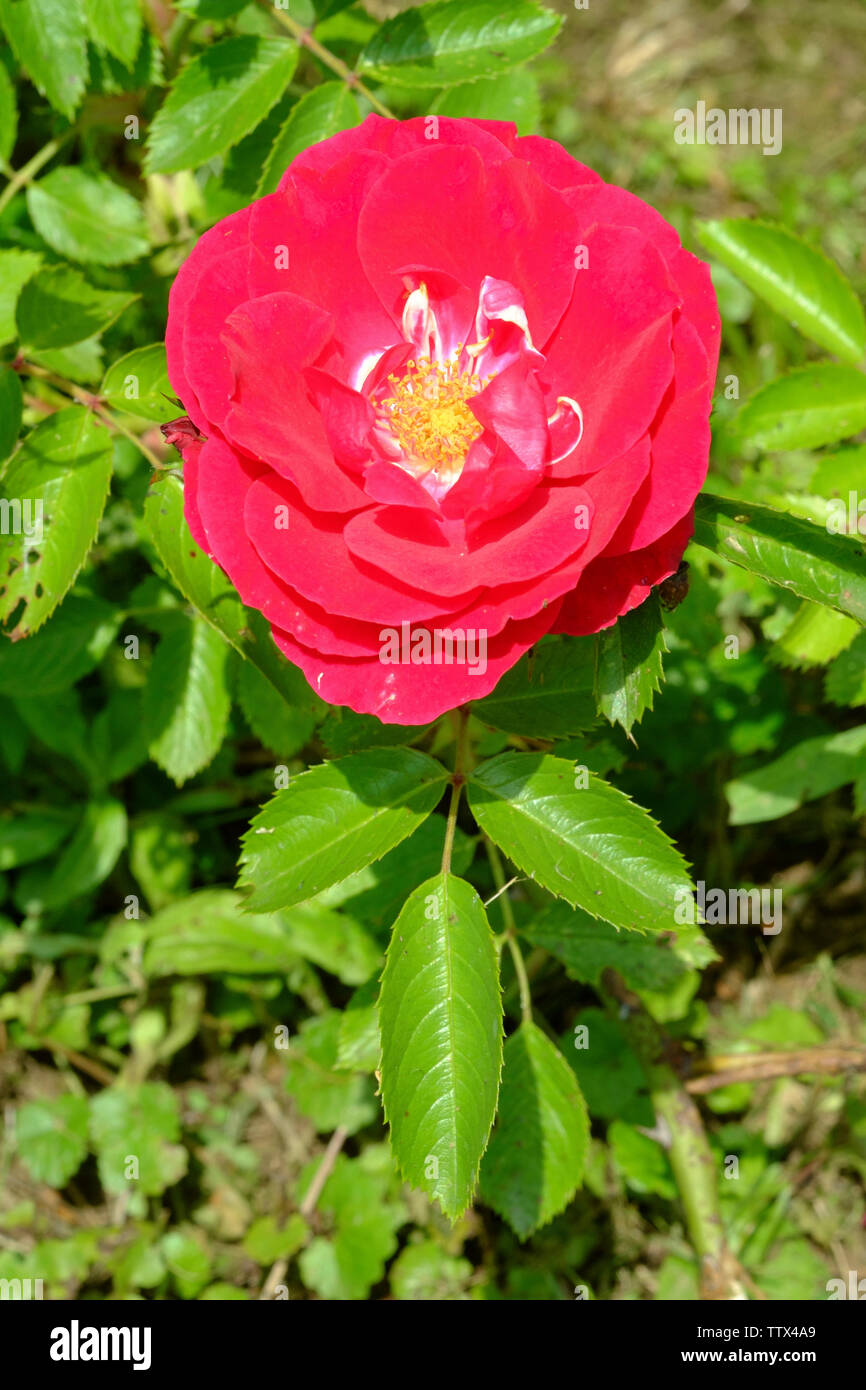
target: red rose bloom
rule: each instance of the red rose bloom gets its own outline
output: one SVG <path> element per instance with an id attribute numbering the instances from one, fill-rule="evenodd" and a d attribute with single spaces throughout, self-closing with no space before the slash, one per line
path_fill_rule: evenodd
<path id="1" fill-rule="evenodd" d="M 575 161 L 551 140 L 518 136 L 511 123 L 425 118 L 396 123 L 371 114 L 362 125 L 306 150 L 290 165 L 277 191 L 209 229 L 181 268 L 171 293 L 167 340 L 170 379 L 201 436 L 182 433 L 187 518 L 197 543 L 224 568 L 245 602 L 266 615 L 278 645 L 324 699 L 398 723 L 421 723 L 491 690 L 503 673 L 546 632 L 585 634 L 610 625 L 676 569 L 691 532 L 693 503 L 707 472 L 708 417 L 718 355 L 719 317 L 709 274 L 655 210 Z"/>

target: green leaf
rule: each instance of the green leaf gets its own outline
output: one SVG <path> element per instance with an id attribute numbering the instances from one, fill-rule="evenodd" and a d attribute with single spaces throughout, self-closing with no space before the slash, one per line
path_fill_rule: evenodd
<path id="1" fill-rule="evenodd" d="M 366 1298 L 371 1287 L 383 1278 L 386 1262 L 397 1248 L 396 1232 L 407 1220 L 404 1203 L 386 1199 L 390 1174 L 370 1169 L 369 1156 L 377 1151 L 367 1148 L 363 1158 L 350 1160 L 340 1153 L 319 1199 L 316 1209 L 324 1214 L 328 1228 L 335 1231 L 331 1237 L 316 1237 L 299 1256 L 299 1266 L 304 1285 L 325 1300 L 361 1300 Z M 304 1172 L 302 1185 L 307 1188 L 321 1162 L 317 1158 Z"/>
<path id="2" fill-rule="evenodd" d="M 361 78 L 412 88 L 437 88 L 491 76 L 524 63 L 545 49 L 555 38 L 562 24 L 561 16 L 527 0 L 513 0 L 504 6 L 492 0 L 448 0 L 403 11 L 380 26 L 361 55 L 357 69 Z"/>
<path id="3" fill-rule="evenodd" d="M 343 705 L 329 708 L 319 729 L 319 736 L 328 755 L 334 757 L 372 747 L 394 746 L 414 743 L 430 726 L 391 725 L 383 723 L 376 715 L 358 714 Z"/>
<path id="4" fill-rule="evenodd" d="M 16 306 L 22 287 L 41 265 L 43 259 L 37 252 L 14 249 L 0 250 L 0 346 L 17 340 Z"/>
<path id="5" fill-rule="evenodd" d="M 193 1300 L 210 1278 L 212 1260 L 198 1239 L 188 1231 L 173 1228 L 162 1237 L 160 1245 L 167 1267 L 181 1300 Z"/>
<path id="6" fill-rule="evenodd" d="M 294 952 L 332 974 L 348 985 L 359 985 L 368 980 L 381 964 L 382 954 L 381 948 L 365 928 L 348 915 L 329 910 L 316 903 L 294 906 L 280 916 L 287 940 Z"/>
<path id="7" fill-rule="evenodd" d="M 844 614 L 815 603 L 803 602 L 790 623 L 769 650 L 768 655 L 773 662 L 798 669 L 827 664 L 849 645 L 860 629 L 856 621 Z"/>
<path id="8" fill-rule="evenodd" d="M 803 598 L 839 610 L 866 624 L 866 549 L 856 540 L 830 532 L 808 521 L 758 505 L 702 494 L 696 499 L 694 542 L 769 582 L 790 590 Z"/>
<path id="9" fill-rule="evenodd" d="M 379 1030 L 377 1002 L 379 989 L 378 981 L 374 979 L 368 981 L 353 994 L 342 1014 L 338 1039 L 338 1053 L 335 1065 L 338 1070 L 373 1072 L 378 1071 L 381 1046 Z"/>
<path id="10" fill-rule="evenodd" d="M 113 363 L 106 372 L 100 393 L 108 405 L 116 409 L 148 420 L 165 422 L 178 417 L 178 408 L 173 399 L 165 399 L 173 395 L 168 377 L 164 344 L 159 343 L 135 349 Z"/>
<path id="11" fill-rule="evenodd" d="M 435 114 L 455 118 L 514 121 L 521 135 L 534 134 L 541 123 L 541 107 L 537 80 L 531 71 L 520 68 L 505 74 L 460 84 L 449 88 L 438 97 L 430 109 Z"/>
<path id="12" fill-rule="evenodd" d="M 575 1017 L 571 1032 L 563 1036 L 560 1043 L 564 1057 L 575 1072 L 590 1114 L 605 1119 L 619 1118 L 633 1123 L 652 1127 L 655 1121 L 654 1112 L 648 1096 L 646 1075 L 631 1045 L 621 1022 L 595 1007 L 580 1011 Z"/>
<path id="13" fill-rule="evenodd" d="M 555 1045 L 533 1023 L 525 1021 L 506 1043 L 498 1119 L 481 1171 L 481 1198 L 508 1222 L 522 1241 L 567 1207 L 581 1182 L 589 1143 L 589 1116 L 575 1075 Z"/>
<path id="14" fill-rule="evenodd" d="M 355 98 L 343 83 L 334 81 L 321 84 L 302 96 L 290 112 L 277 137 L 264 166 L 257 190 L 258 197 L 274 192 L 284 172 L 295 157 L 310 146 L 358 124 L 361 118 Z"/>
<path id="15" fill-rule="evenodd" d="M 208 559 L 193 541 L 183 516 L 183 487 L 177 478 L 166 475 L 158 480 L 149 490 L 145 506 L 145 517 L 159 557 L 180 591 L 202 617 L 243 657 L 254 665 L 293 709 L 315 712 L 322 708 L 322 703 L 312 691 L 301 673 L 283 657 L 274 644 L 267 622 L 260 614 L 244 608 L 231 584 L 218 566 Z"/>
<path id="16" fill-rule="evenodd" d="M 31 219 L 40 236 L 59 254 L 79 262 L 115 266 L 133 261 L 148 253 L 149 241 L 143 209 L 135 198 L 105 175 L 76 166 L 56 168 L 26 190 L 27 204 Z"/>
<path id="17" fill-rule="evenodd" d="M 731 809 L 729 819 L 731 825 L 746 825 L 777 819 L 788 814 L 804 803 L 821 797 L 855 780 L 861 772 L 863 755 L 866 750 L 866 724 L 840 733 L 823 735 L 805 740 L 789 749 L 776 760 L 727 783 L 725 789 Z"/>
<path id="18" fill-rule="evenodd" d="M 446 824 L 440 816 L 430 816 L 410 836 L 381 859 L 343 880 L 318 896 L 317 900 L 330 907 L 348 905 L 353 915 L 378 926 L 390 928 L 410 893 L 441 867 Z M 451 860 L 453 873 L 460 876 L 468 869 L 475 852 L 474 841 L 457 826 L 455 830 Z"/>
<path id="19" fill-rule="evenodd" d="M 175 0 L 175 8 L 181 12 L 202 20 L 217 20 L 222 21 L 235 15 L 248 4 L 250 0 Z"/>
<path id="20" fill-rule="evenodd" d="M 76 383 L 89 386 L 98 382 L 103 372 L 103 346 L 98 335 L 61 348 L 41 350 L 32 354 L 34 362 Z"/>
<path id="21" fill-rule="evenodd" d="M 866 375 L 852 367 L 829 363 L 820 363 L 797 369 L 764 385 L 743 406 L 735 420 L 735 432 L 746 442 L 765 450 L 813 449 L 851 436 L 866 428 Z"/>
<path id="22" fill-rule="evenodd" d="M 20 879 L 16 895 L 25 912 L 34 914 L 58 908 L 93 890 L 111 873 L 126 843 L 127 821 L 125 809 L 121 803 L 109 797 L 87 802 L 78 827 L 47 875 L 38 865 Z"/>
<path id="23" fill-rule="evenodd" d="M 38 696 L 29 695 L 15 701 L 14 709 L 27 728 L 42 745 L 74 763 L 90 776 L 93 772 L 88 746 L 88 727 L 83 714 L 78 690 L 70 689 L 58 695 Z"/>
<path id="24" fill-rule="evenodd" d="M 236 144 L 260 122 L 282 94 L 293 75 L 299 53 L 296 45 L 287 41 L 240 34 L 225 39 L 191 59 L 183 69 L 150 127 L 146 159 L 147 173 L 166 173 L 198 167 Z"/>
<path id="25" fill-rule="evenodd" d="M 143 691 L 140 687 L 122 688 L 111 690 L 105 705 L 89 723 L 89 749 L 91 761 L 105 784 L 125 778 L 147 761 L 148 750 L 144 727 Z"/>
<path id="26" fill-rule="evenodd" d="M 827 499 L 844 498 L 846 502 L 851 491 L 858 492 L 866 472 L 866 444 L 844 446 L 836 452 L 823 456 L 818 462 L 810 482 L 810 492 Z"/>
<path id="27" fill-rule="evenodd" d="M 273 1216 L 262 1217 L 252 1224 L 244 1237 L 243 1249 L 252 1259 L 261 1265 L 270 1265 L 278 1259 L 289 1259 L 301 1249 L 308 1239 L 309 1229 L 307 1223 L 299 1213 L 294 1213 L 281 1229 Z"/>
<path id="28" fill-rule="evenodd" d="M 523 658 L 502 677 L 491 694 L 471 705 L 473 713 L 486 724 L 529 737 L 555 737 L 563 734 L 580 732 L 595 723 L 597 715 L 594 693 L 594 638 L 565 638 L 544 643 Z"/>
<path id="29" fill-rule="evenodd" d="M 315 717 L 310 711 L 291 707 L 254 665 L 243 660 L 239 665 L 237 684 L 237 698 L 251 728 L 263 744 L 278 755 L 289 757 L 296 753 L 305 745 L 315 726 Z"/>
<path id="30" fill-rule="evenodd" d="M 5 66 L 0 62 L 0 166 L 8 166 L 17 139 L 18 127 L 18 112 L 15 88 Z"/>
<path id="31" fill-rule="evenodd" d="M 213 888 L 203 890 L 171 903 L 156 913 L 146 924 L 146 941 L 143 968 L 146 977 L 157 978 L 168 975 L 202 975 L 214 973 L 253 974 L 287 974 L 298 960 L 284 923 L 277 915 L 245 913 L 242 897 L 231 890 Z"/>
<path id="32" fill-rule="evenodd" d="M 371 1078 L 336 1070 L 341 1020 L 340 1010 L 332 1009 L 304 1021 L 290 1051 L 286 1086 L 299 1111 L 313 1123 L 319 1132 L 326 1133 L 342 1126 L 354 1134 L 371 1122 L 377 1113 Z"/>
<path id="33" fill-rule="evenodd" d="M 91 76 L 90 91 L 107 96 L 125 93 L 136 93 L 144 89 L 160 88 L 165 85 L 165 55 L 156 34 L 145 28 L 133 60 L 128 64 L 123 63 L 107 50 L 94 45 L 89 50 Z"/>
<path id="34" fill-rule="evenodd" d="M 430 814 L 440 800 L 449 775 L 442 765 L 424 754 L 406 747 L 364 751 L 331 763 L 323 763 L 295 777 L 287 788 L 280 790 L 254 819 L 243 840 L 241 886 L 253 889 L 248 905 L 257 910 L 284 908 L 306 900 L 381 857 L 408 836 Z"/>
<path id="35" fill-rule="evenodd" d="M 857 706 L 866 705 L 866 631 L 861 631 L 848 649 L 838 656 L 828 671 L 825 682 L 825 697 L 836 704 L 846 706 Z"/>
<path id="36" fill-rule="evenodd" d="M 656 1140 L 641 1132 L 635 1127 L 616 1119 L 608 1128 L 608 1142 L 612 1160 L 630 1189 L 641 1195 L 653 1193 L 669 1201 L 677 1199 L 678 1191 L 666 1152 Z"/>
<path id="37" fill-rule="evenodd" d="M 71 120 L 84 93 L 88 70 L 85 25 L 81 7 L 66 0 L 0 0 L 0 20 L 17 59 L 37 88 L 56 109 Z"/>
<path id="38" fill-rule="evenodd" d="M 13 368 L 0 365 L 0 461 L 8 458 L 15 446 L 21 428 L 23 396 L 20 380 Z"/>
<path id="39" fill-rule="evenodd" d="M 677 923 L 671 932 L 677 939 L 669 941 L 633 932 L 623 933 L 608 923 L 595 920 L 561 902 L 552 904 L 521 931 L 533 945 L 548 951 L 562 962 L 571 978 L 598 988 L 606 968 L 615 968 L 630 988 L 636 991 L 662 994 L 676 987 L 684 975 L 695 967 L 702 968 L 718 957 L 699 927 Z"/>
<path id="40" fill-rule="evenodd" d="M 434 1240 L 424 1239 L 405 1246 L 388 1270 L 392 1297 L 400 1301 L 465 1301 L 469 1296 L 466 1291 L 474 1274 L 473 1266 L 468 1259 L 451 1255 Z"/>
<path id="41" fill-rule="evenodd" d="M 134 1086 L 115 1085 L 98 1093 L 90 1101 L 90 1133 L 97 1152 L 100 1179 L 106 1194 L 139 1192 L 146 1195 L 158 1195 L 181 1178 L 187 1170 L 188 1159 L 186 1150 L 179 1144 L 180 1126 L 177 1098 L 169 1087 L 161 1082 L 149 1082 Z"/>
<path id="42" fill-rule="evenodd" d="M 62 1095 L 50 1100 L 36 1100 L 21 1105 L 17 1112 L 15 1131 L 17 1152 L 35 1181 L 56 1188 L 63 1188 L 79 1168 L 87 1153 L 88 1105 L 86 1096 Z"/>
<path id="43" fill-rule="evenodd" d="M 151 756 L 179 787 L 213 761 L 222 744 L 226 731 L 231 703 L 226 683 L 226 672 L 229 650 L 219 634 L 201 619 L 191 618 L 171 627 L 161 639 L 152 663 L 147 686 L 147 728 Z"/>
<path id="44" fill-rule="evenodd" d="M 101 661 L 115 637 L 119 622 L 116 611 L 101 600 L 71 594 L 51 622 L 32 637 L 14 642 L 0 640 L 0 693 L 27 700 L 37 692 L 40 698 L 65 690 L 75 684 Z"/>
<path id="45" fill-rule="evenodd" d="M 685 861 L 648 813 L 592 773 L 575 773 L 573 763 L 547 755 L 507 752 L 479 766 L 468 781 L 470 806 L 481 828 L 518 867 L 552 893 L 617 926 L 646 931 L 671 929 L 679 892 L 692 889 Z"/>
<path id="46" fill-rule="evenodd" d="M 628 734 L 634 723 L 640 721 L 645 711 L 653 708 L 653 695 L 660 690 L 662 677 L 662 656 L 667 650 L 660 602 L 657 594 L 652 594 L 638 607 L 598 634 L 596 664 L 596 696 L 599 708 L 611 724 L 619 723 Z"/>
<path id="47" fill-rule="evenodd" d="M 131 67 L 138 51 L 142 22 L 140 0 L 83 0 L 84 12 L 90 34 L 97 46 L 108 51 L 127 67 Z"/>
<path id="48" fill-rule="evenodd" d="M 725 219 L 697 224 L 697 234 L 704 246 L 772 307 L 818 344 L 847 361 L 856 364 L 866 353 L 866 324 L 863 309 L 853 289 L 836 265 L 820 252 L 783 227 L 746 219 Z"/>
<path id="49" fill-rule="evenodd" d="M 137 818 L 130 828 L 129 856 L 131 869 L 145 896 L 151 910 L 156 911 L 188 893 L 193 870 L 192 835 L 183 822 L 157 810 Z"/>
<path id="50" fill-rule="evenodd" d="M 41 810 L 0 817 L 0 873 L 46 857 L 70 834 L 71 824 L 68 816 L 51 808 L 45 811 Z"/>
<path id="51" fill-rule="evenodd" d="M 502 1013 L 496 952 L 483 904 L 471 884 L 441 873 L 420 886 L 408 900 L 394 927 L 381 987 L 379 1014 L 382 1046 L 381 1089 L 394 1155 L 405 1179 L 438 1201 L 446 1215 L 454 1221 L 470 1203 L 495 1112 L 502 1057 Z"/>
<path id="52" fill-rule="evenodd" d="M 46 620 L 71 587 L 94 541 L 111 482 L 112 450 L 109 433 L 86 408 L 76 406 L 56 412 L 31 432 L 0 474 L 0 490 L 12 509 L 19 508 L 21 523 L 18 533 L 0 537 L 0 623 L 15 619 L 12 640 L 30 635 Z"/>
<path id="53" fill-rule="evenodd" d="M 20 294 L 17 307 L 17 323 L 19 335 L 25 348 L 38 351 L 69 346 L 102 332 L 139 296 L 133 294 L 98 289 L 88 283 L 81 273 L 70 266 L 52 265 L 40 271 L 26 282 Z"/>

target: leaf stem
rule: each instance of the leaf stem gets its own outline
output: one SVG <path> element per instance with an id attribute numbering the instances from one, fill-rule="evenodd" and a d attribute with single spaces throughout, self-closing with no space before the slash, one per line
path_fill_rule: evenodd
<path id="1" fill-rule="evenodd" d="M 379 114 L 396 120 L 395 114 L 370 91 L 342 60 L 314 38 L 312 32 L 283 10 L 274 8 L 270 0 L 260 0 L 274 16 L 292 35 L 300 46 L 307 48 L 313 54 L 327 67 L 343 80 L 350 89 L 361 94 Z"/>
<path id="2" fill-rule="evenodd" d="M 496 898 L 499 900 L 505 929 L 504 938 L 511 954 L 520 993 L 521 1013 L 524 1022 L 532 1023 L 532 1008 L 530 984 L 522 954 L 517 939 L 517 931 L 512 908 L 507 891 L 509 884 L 506 880 L 503 866 L 497 847 L 485 836 L 485 845 L 497 890 Z"/>
<path id="3" fill-rule="evenodd" d="M 17 373 L 30 376 L 61 392 L 93 411 L 107 428 L 123 436 L 137 447 L 153 468 L 162 470 L 165 466 L 141 439 L 113 416 L 106 408 L 100 397 L 57 374 L 19 357 L 12 365 Z"/>
<path id="4" fill-rule="evenodd" d="M 71 127 L 66 132 L 48 142 L 19 170 L 11 175 L 9 181 L 0 196 L 0 215 L 18 193 L 62 147 L 74 132 L 75 127 Z"/>
<path id="5" fill-rule="evenodd" d="M 468 732 L 469 713 L 467 709 L 463 708 L 453 712 L 456 728 L 456 745 L 454 773 L 452 779 L 452 789 L 446 825 L 445 839 L 443 849 L 441 871 L 444 875 L 450 873 L 452 855 L 460 798 L 465 779 L 466 760 L 468 748 Z"/>

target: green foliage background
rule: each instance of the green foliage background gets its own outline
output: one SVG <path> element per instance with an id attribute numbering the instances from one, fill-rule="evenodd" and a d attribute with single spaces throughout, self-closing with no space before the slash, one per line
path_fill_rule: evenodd
<path id="1" fill-rule="evenodd" d="M 0 1278 L 44 1278 L 47 1297 L 408 1299 L 694 1299 L 700 1294 L 694 1230 L 684 1216 L 683 1167 L 641 1039 L 610 990 L 611 967 L 672 1045 L 680 1079 L 762 1053 L 847 1046 L 850 1065 L 709 1089 L 698 1101 L 718 1177 L 711 1194 L 748 1290 L 772 1298 L 825 1299 L 827 1280 L 865 1267 L 866 1097 L 849 1057 L 865 1044 L 866 562 L 861 538 L 826 526 L 837 501 L 866 488 L 861 132 L 866 118 L 854 57 L 866 30 L 866 8 L 826 2 L 818 44 L 812 5 L 590 2 L 589 7 L 481 0 L 411 7 L 291 0 L 286 9 L 238 0 L 0 0 L 0 495 L 44 501 L 44 540 L 0 534 L 0 1106 Z M 687 600 L 667 613 L 656 598 L 601 638 L 545 642 L 462 720 L 407 731 L 321 704 L 190 541 L 183 523 L 180 464 L 158 427 L 176 415 L 161 346 L 171 279 L 201 231 L 272 188 L 297 151 L 359 120 L 373 106 L 395 113 L 498 117 L 555 137 L 604 176 L 649 199 L 713 265 L 724 325 L 710 481 L 698 507 Z M 747 927 L 670 928 L 669 893 L 690 879 L 784 891 L 784 930 L 774 937 Z M 784 152 L 675 144 L 672 112 L 696 103 L 784 109 Z M 458 1040 L 444 1121 L 436 1075 L 408 1084 L 399 1064 L 419 1039 L 436 1049 L 443 1009 Z M 346 840 L 334 847 L 303 830 L 303 807 L 338 807 Z M 469 778 L 444 874 L 448 778 L 457 758 Z M 563 791 L 586 768 L 580 817 L 562 831 Z M 482 1159 L 497 1100 L 500 959 L 506 1040 L 496 1126 Z M 457 1138 L 452 1163 L 435 1179 L 424 1160 L 446 1134 Z M 615 828 L 597 863 L 585 847 L 600 820 Z M 493 1089 L 466 1082 L 471 1057 Z"/>

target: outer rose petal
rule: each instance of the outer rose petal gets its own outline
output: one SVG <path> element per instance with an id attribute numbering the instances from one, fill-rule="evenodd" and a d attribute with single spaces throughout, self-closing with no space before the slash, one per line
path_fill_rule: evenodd
<path id="1" fill-rule="evenodd" d="M 362 488 L 336 464 L 321 415 L 311 401 L 302 369 L 320 356 L 333 334 L 331 315 L 293 294 L 272 294 L 241 305 L 227 319 L 222 335 L 233 377 L 231 404 L 221 427 L 227 438 L 251 454 L 262 459 L 296 485 L 309 503 L 325 511 L 350 512 L 370 504 Z M 270 362 L 267 372 L 262 370 L 261 343 L 269 343 Z"/>
<path id="2" fill-rule="evenodd" d="M 541 377 L 551 384 L 552 393 L 573 398 L 583 407 L 584 431 L 577 449 L 551 471 L 560 477 L 593 471 L 622 454 L 649 429 L 673 375 L 674 361 L 671 349 L 672 317 L 680 302 L 660 255 L 641 234 L 631 229 L 595 228 L 585 236 L 589 267 L 578 272 L 571 302 L 555 336 L 546 347 L 547 361 Z"/>
<path id="3" fill-rule="evenodd" d="M 673 384 L 652 427 L 652 458 L 650 474 L 636 502 L 630 522 L 622 528 L 610 550 L 615 554 L 642 549 L 667 532 L 692 505 L 705 479 L 710 440 L 709 417 L 713 385 L 697 332 L 685 319 L 679 319 L 674 330 L 675 375 Z"/>
<path id="4" fill-rule="evenodd" d="M 383 157 L 368 150 L 348 157 L 320 176 L 300 173 L 277 192 L 254 203 L 250 223 L 249 280 L 251 298 L 277 292 L 290 292 L 319 306 L 331 313 L 335 324 L 335 341 L 341 352 L 347 376 L 371 349 L 382 350 L 399 341 L 399 320 L 387 313 L 365 276 L 357 250 L 357 222 L 367 196 L 388 166 Z"/>
<path id="5" fill-rule="evenodd" d="M 312 512 L 290 483 L 273 475 L 263 475 L 250 485 L 243 504 L 243 525 L 264 566 L 288 585 L 330 613 L 378 624 L 434 621 L 444 608 L 457 607 L 457 599 L 445 600 L 411 584 L 411 576 L 392 577 L 387 571 L 366 564 L 347 549 L 342 518 Z M 289 506 L 289 531 L 277 531 L 274 526 L 275 508 Z M 458 597 L 462 604 L 469 602 L 477 590 L 468 584 Z"/>
<path id="6" fill-rule="evenodd" d="M 245 284 L 241 292 L 236 291 L 234 281 L 226 284 L 216 277 L 211 297 L 201 295 L 201 278 L 213 263 L 242 247 L 246 255 L 248 229 L 252 208 L 245 208 L 220 222 L 201 236 L 192 253 L 181 266 L 170 291 L 166 343 L 169 377 L 172 387 L 196 425 L 206 433 L 210 427 L 208 418 L 199 405 L 199 399 L 193 380 L 198 354 L 192 351 L 188 362 L 186 344 L 188 334 L 190 339 L 202 313 L 210 311 L 218 324 L 240 302 L 247 297 Z M 216 351 L 221 352 L 217 332 L 212 335 L 217 343 Z"/>
<path id="7" fill-rule="evenodd" d="M 550 186 L 563 191 L 590 184 L 602 184 L 601 176 L 572 157 L 555 141 L 537 136 L 524 136 L 515 140 L 512 147 L 514 155 L 530 163 L 533 168 Z"/>
<path id="8" fill-rule="evenodd" d="M 563 602 L 554 631 L 572 635 L 586 635 L 611 626 L 618 618 L 641 604 L 648 596 L 651 589 L 676 571 L 693 529 L 693 510 L 665 535 L 646 548 L 623 556 L 598 558 L 588 567 L 575 589 Z"/>
<path id="9" fill-rule="evenodd" d="M 312 688 L 325 700 L 347 705 L 358 713 L 372 713 L 387 723 L 422 724 L 437 718 L 443 711 L 490 693 L 502 675 L 536 642 L 548 631 L 558 612 L 558 604 L 522 623 L 511 623 L 502 633 L 487 641 L 486 670 L 473 670 L 466 665 L 403 664 L 387 665 L 379 661 L 351 661 L 322 656 L 302 646 L 287 633 L 274 629 L 274 640 L 287 657 L 303 670 Z"/>
<path id="10" fill-rule="evenodd" d="M 300 171 L 327 172 L 339 160 L 350 154 L 371 150 L 393 159 L 416 150 L 430 148 L 429 117 L 419 117 L 399 122 L 370 113 L 360 125 L 340 133 L 328 140 L 309 147 L 295 158 L 280 181 L 278 191 L 282 190 L 289 180 Z M 437 117 L 436 144 L 476 147 L 488 163 L 507 158 L 517 128 L 512 123 Z"/>
<path id="11" fill-rule="evenodd" d="M 200 515 L 197 502 L 199 458 L 206 443 L 204 438 L 191 438 L 185 442 L 174 441 L 175 446 L 182 455 L 184 462 L 183 476 L 185 517 L 192 536 L 196 543 L 205 553 L 210 554 L 209 546 Z"/>
<path id="12" fill-rule="evenodd" d="M 196 541 L 225 571 L 245 604 L 257 608 L 271 622 L 295 632 L 301 639 L 322 644 L 323 649 L 349 655 L 363 654 L 371 650 L 369 638 L 350 625 L 340 627 L 340 619 L 332 620 L 271 573 L 264 565 L 238 522 L 245 496 L 256 476 L 258 465 L 240 458 L 224 441 L 215 438 L 204 443 L 190 472 L 190 460 L 185 461 L 184 480 L 188 523 Z M 196 505 L 199 458 L 210 485 L 201 492 L 203 515 L 199 515 Z M 194 510 L 190 513 L 190 487 Z"/>
<path id="13" fill-rule="evenodd" d="M 650 240 L 667 263 L 682 296 L 685 314 L 694 324 L 701 336 L 713 376 L 717 366 L 721 326 L 717 303 L 708 266 L 682 248 L 677 232 L 654 208 L 626 190 L 613 185 L 602 183 L 590 189 L 584 189 L 564 195 L 571 205 L 579 211 L 587 228 L 596 220 L 601 224 L 632 227 L 639 230 Z"/>

